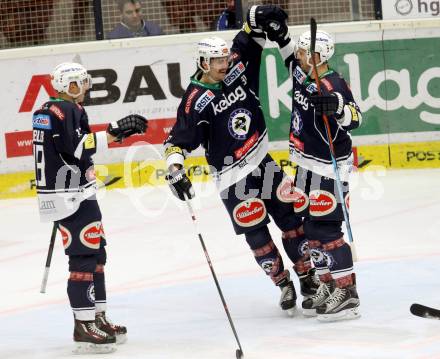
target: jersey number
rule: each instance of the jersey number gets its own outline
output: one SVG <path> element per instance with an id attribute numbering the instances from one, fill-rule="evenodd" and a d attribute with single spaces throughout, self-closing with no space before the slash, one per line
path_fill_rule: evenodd
<path id="1" fill-rule="evenodd" d="M 44 154 L 43 145 L 39 144 L 34 144 L 34 151 L 36 170 L 36 180 L 37 186 L 45 187 L 46 185 L 45 170 L 45 159 Z"/>

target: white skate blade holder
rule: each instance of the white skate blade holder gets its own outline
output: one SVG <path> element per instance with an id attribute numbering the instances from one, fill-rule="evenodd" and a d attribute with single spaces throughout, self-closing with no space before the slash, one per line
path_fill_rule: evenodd
<path id="1" fill-rule="evenodd" d="M 115 343 L 101 344 L 95 344 L 87 342 L 75 342 L 75 347 L 73 351 L 73 354 L 81 355 L 88 354 L 105 354 L 112 353 L 116 351 L 116 347 Z"/>
<path id="2" fill-rule="evenodd" d="M 118 334 L 120 335 L 116 335 L 116 344 L 119 345 L 126 343 L 127 339 L 127 335 L 125 334 Z"/>
<path id="3" fill-rule="evenodd" d="M 361 316 L 358 307 L 354 308 L 343 310 L 340 312 L 332 314 L 321 314 L 317 315 L 317 320 L 321 322 L 332 322 L 346 320 L 350 320 L 359 318 Z"/>

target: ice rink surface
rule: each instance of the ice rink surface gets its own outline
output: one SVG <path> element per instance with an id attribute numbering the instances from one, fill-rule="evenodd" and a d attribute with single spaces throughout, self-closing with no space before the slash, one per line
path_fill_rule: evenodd
<path id="1" fill-rule="evenodd" d="M 244 238 L 235 236 L 227 214 L 211 184 L 196 187 L 198 197 L 194 203 L 202 232 L 241 341 L 246 358 L 283 359 L 315 358 L 336 359 L 408 358 L 417 359 L 440 358 L 440 321 L 417 318 L 409 314 L 409 307 L 413 301 L 440 308 L 440 237 L 439 233 L 440 199 L 440 170 L 435 170 L 361 172 L 353 181 L 351 196 L 351 222 L 359 259 L 355 266 L 357 274 L 362 316 L 359 320 L 333 323 L 320 323 L 299 313 L 293 319 L 284 315 L 278 307 L 279 291 L 256 264 Z M 128 327 L 128 342 L 106 358 L 148 358 L 234 359 L 237 347 L 199 242 L 196 236 L 186 207 L 170 197 L 168 187 L 100 192 L 100 201 L 108 244 L 107 284 L 109 309 L 108 313 L 112 320 Z M 0 359 L 32 359 L 79 358 L 71 353 L 73 321 L 66 294 L 67 262 L 59 236 L 56 243 L 46 295 L 39 293 L 52 224 L 41 224 L 38 217 L 36 198 L 0 201 L 0 277 L 2 281 L 0 299 Z M 276 243 L 282 251 L 279 230 L 271 223 L 270 228 Z M 283 255 L 286 264 L 290 267 L 290 261 Z"/>

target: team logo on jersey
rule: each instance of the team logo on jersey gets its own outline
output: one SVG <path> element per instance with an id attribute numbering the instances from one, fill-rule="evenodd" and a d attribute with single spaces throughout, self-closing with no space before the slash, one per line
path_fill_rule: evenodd
<path id="1" fill-rule="evenodd" d="M 62 237 L 62 241 L 64 249 L 66 249 L 71 245 L 72 241 L 72 236 L 69 230 L 63 226 L 62 225 L 58 225 L 58 228 L 60 232 Z"/>
<path id="2" fill-rule="evenodd" d="M 247 94 L 241 86 L 238 86 L 235 90 L 234 92 L 230 92 L 229 94 L 223 94 L 222 97 L 223 99 L 221 100 L 216 104 L 213 103 L 211 104 L 214 111 L 214 115 L 220 114 L 231 106 L 236 102 L 239 101 L 243 101 L 247 98 Z"/>
<path id="3" fill-rule="evenodd" d="M 266 218 L 266 208 L 263 201 L 257 198 L 254 198 L 241 202 L 234 208 L 233 212 L 233 216 L 234 220 L 239 226 L 244 227 L 250 227 L 260 223 Z"/>
<path id="4" fill-rule="evenodd" d="M 210 90 L 206 90 L 204 94 L 199 97 L 195 104 L 195 110 L 200 113 L 201 113 L 206 106 L 215 98 L 215 94 Z"/>
<path id="5" fill-rule="evenodd" d="M 241 61 L 233 67 L 229 72 L 223 81 L 227 86 L 231 85 L 245 70 L 245 66 L 244 65 Z"/>
<path id="6" fill-rule="evenodd" d="M 87 298 L 91 303 L 95 303 L 95 291 L 94 284 L 93 282 L 88 286 L 87 293 Z"/>
<path id="7" fill-rule="evenodd" d="M 298 110 L 295 108 L 291 115 L 291 119 L 292 129 L 293 133 L 297 136 L 299 136 L 302 130 L 303 126 L 303 122 L 300 114 Z"/>
<path id="8" fill-rule="evenodd" d="M 94 249 L 99 249 L 101 239 L 104 238 L 104 234 L 101 222 L 100 221 L 96 221 L 87 225 L 81 230 L 80 235 L 80 240 L 83 245 L 89 248 Z"/>
<path id="9" fill-rule="evenodd" d="M 36 114 L 38 115 L 34 115 L 32 121 L 33 128 L 35 128 L 49 130 L 51 129 L 51 124 L 50 117 L 49 115 L 41 114 Z"/>
<path id="10" fill-rule="evenodd" d="M 296 187 L 293 187 L 292 189 L 293 205 L 295 213 L 299 213 L 305 210 L 309 205 L 309 198 L 305 192 L 300 189 Z"/>
<path id="11" fill-rule="evenodd" d="M 311 191 L 309 196 L 310 198 L 310 215 L 315 216 L 323 216 L 327 215 L 331 213 L 335 210 L 337 206 L 337 202 L 335 196 L 331 193 L 327 191 L 321 190 L 315 190 Z"/>
<path id="12" fill-rule="evenodd" d="M 308 239 L 305 239 L 299 244 L 298 249 L 298 253 L 301 257 L 304 256 L 308 256 L 309 252 L 309 250 Z"/>
<path id="13" fill-rule="evenodd" d="M 286 175 L 278 186 L 276 192 L 277 198 L 282 202 L 286 203 L 290 203 L 294 202 L 296 196 L 294 194 L 293 189 L 293 185 L 294 179 L 291 177 L 287 176 Z"/>
<path id="14" fill-rule="evenodd" d="M 240 108 L 233 111 L 230 116 L 228 123 L 228 128 L 231 136 L 238 140 L 242 140 L 246 139 L 247 134 L 250 128 L 251 118 L 252 115 L 251 112 L 243 108 Z"/>

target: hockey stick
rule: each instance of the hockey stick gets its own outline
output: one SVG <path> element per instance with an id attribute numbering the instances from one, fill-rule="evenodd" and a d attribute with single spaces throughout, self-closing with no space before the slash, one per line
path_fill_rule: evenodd
<path id="1" fill-rule="evenodd" d="M 336 177 L 336 183 L 340 201 L 342 206 L 343 213 L 348 235 L 352 253 L 352 257 L 353 261 L 357 261 L 357 254 L 355 245 L 353 239 L 351 227 L 349 219 L 348 211 L 346 206 L 343 194 L 342 185 L 337 165 L 335 151 L 330 129 L 328 117 L 323 113 L 323 118 L 328 140 L 330 153 L 334 172 Z M 315 59 L 314 55 L 315 53 L 316 36 L 317 30 L 317 24 L 314 18 L 311 18 L 310 22 L 311 42 L 310 48 L 312 64 L 313 73 L 319 96 L 322 94 L 320 82 Z"/>
<path id="2" fill-rule="evenodd" d="M 411 305 L 410 310 L 411 313 L 416 316 L 428 319 L 435 319 L 440 320 L 440 310 L 423 305 L 415 303 Z"/>
<path id="3" fill-rule="evenodd" d="M 198 226 L 194 211 L 191 204 L 189 199 L 185 195 L 185 200 L 194 225 L 195 230 L 199 239 L 205 255 L 206 259 L 208 263 L 214 280 L 219 294 L 224 308 L 226 313 L 231 327 L 239 348 L 236 351 L 236 358 L 239 359 L 243 358 L 243 351 L 233 322 L 228 308 L 224 297 L 218 281 L 211 261 L 206 247 L 202 236 L 198 227 Z"/>
<path id="4" fill-rule="evenodd" d="M 56 235 L 57 230 L 58 226 L 57 222 L 54 222 L 48 251 L 47 256 L 45 267 L 45 269 L 42 281 L 40 291 L 40 293 L 45 293 L 46 289 L 51 262 L 54 246 Z"/>

